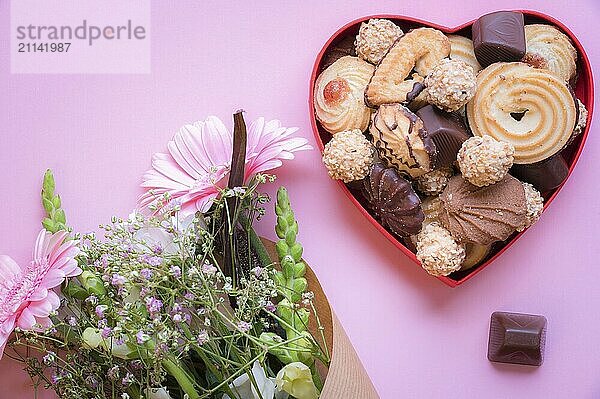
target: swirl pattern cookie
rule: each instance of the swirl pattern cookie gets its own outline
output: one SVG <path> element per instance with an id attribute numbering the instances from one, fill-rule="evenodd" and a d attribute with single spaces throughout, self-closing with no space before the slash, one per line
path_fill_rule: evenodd
<path id="1" fill-rule="evenodd" d="M 337 60 L 320 74 L 315 84 L 314 105 L 316 116 L 325 130 L 333 134 L 344 131 L 357 129 L 364 131 L 368 127 L 371 111 L 364 103 L 364 91 L 374 71 L 374 66 L 359 58 L 350 56 L 346 56 Z"/>
<path id="2" fill-rule="evenodd" d="M 430 28 L 418 28 L 402 36 L 392 47 L 378 65 L 365 91 L 365 99 L 368 105 L 373 106 L 389 103 L 404 103 L 410 100 L 408 94 L 412 92 L 415 85 L 422 82 L 436 64 L 450 54 L 450 41 L 443 33 L 438 30 Z M 413 68 L 418 75 L 406 80 Z"/>
<path id="3" fill-rule="evenodd" d="M 464 62 L 469 65 L 473 68 L 475 74 L 477 74 L 482 68 L 477 59 L 474 52 L 473 44 L 472 40 L 463 36 L 457 35 L 449 35 L 448 38 L 451 44 L 450 59 L 455 60 L 459 60 Z"/>
<path id="4" fill-rule="evenodd" d="M 547 69 L 555 73 L 565 81 L 570 81 L 576 76 L 576 70 L 577 52 L 573 45 L 568 37 L 553 26 L 540 24 L 525 25 L 525 32 L 527 52 L 522 61 L 538 68 Z"/>
<path id="5" fill-rule="evenodd" d="M 575 126 L 577 117 L 577 110 L 574 98 L 563 80 L 553 73 L 546 70 L 534 68 L 524 63 L 515 62 L 513 63 L 495 63 L 481 71 L 477 77 L 477 91 L 474 98 L 467 105 L 467 118 L 473 134 L 479 136 L 488 135 L 499 141 L 507 142 L 514 146 L 514 164 L 530 164 L 546 159 L 559 152 L 567 144 Z"/>

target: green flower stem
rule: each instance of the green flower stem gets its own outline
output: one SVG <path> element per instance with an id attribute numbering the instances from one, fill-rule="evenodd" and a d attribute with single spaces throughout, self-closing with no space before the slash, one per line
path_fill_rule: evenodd
<path id="1" fill-rule="evenodd" d="M 182 389 L 189 397 L 191 399 L 199 399 L 200 395 L 196 392 L 195 387 L 195 383 L 189 376 L 185 370 L 174 361 L 169 359 L 164 359 L 162 362 L 163 366 L 169 374 L 175 378 Z"/>
<path id="2" fill-rule="evenodd" d="M 273 260 L 270 257 L 262 241 L 250 223 L 248 223 L 247 228 L 248 233 L 249 237 L 250 246 L 254 249 L 263 267 L 266 267 L 273 264 Z"/>

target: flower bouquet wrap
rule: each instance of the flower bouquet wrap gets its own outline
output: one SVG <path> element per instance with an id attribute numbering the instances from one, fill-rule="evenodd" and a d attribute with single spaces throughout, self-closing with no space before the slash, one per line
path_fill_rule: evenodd
<path id="1" fill-rule="evenodd" d="M 265 174 L 299 151 L 311 148 L 304 139 L 292 137 L 296 129 L 282 127 L 278 120 L 257 119 L 247 129 L 241 111 L 234 113 L 234 129 L 231 133 L 217 117 L 183 127 L 168 144 L 168 152 L 154 154 L 152 168 L 143 177 L 144 194 L 140 198 L 139 207 L 126 218 L 115 217 L 101 227 L 102 233 L 79 234 L 71 232 L 50 170 L 44 177 L 41 200 L 47 214 L 33 252 L 33 260 L 25 267 L 6 256 L 0 256 L 0 353 L 23 363 L 35 386 L 54 390 L 60 398 L 178 399 L 369 398 L 378 397 L 355 352 L 330 307 L 314 273 L 302 259 L 303 249 L 298 239 L 299 227 L 285 187 L 278 190 L 275 203 L 277 243 L 259 238 L 252 227 L 268 210 L 269 197 L 259 191 L 262 185 L 275 179 L 274 175 Z"/>

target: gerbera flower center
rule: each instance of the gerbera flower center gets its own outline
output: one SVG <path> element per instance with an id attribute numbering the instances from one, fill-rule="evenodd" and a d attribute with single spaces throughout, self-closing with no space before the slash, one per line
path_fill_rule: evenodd
<path id="1" fill-rule="evenodd" d="M 18 311 L 20 307 L 27 303 L 34 292 L 40 285 L 48 270 L 48 263 L 45 259 L 42 264 L 37 264 L 32 262 L 20 273 L 11 279 L 0 284 L 0 298 L 5 299 L 0 304 L 0 323 L 4 322 Z"/>

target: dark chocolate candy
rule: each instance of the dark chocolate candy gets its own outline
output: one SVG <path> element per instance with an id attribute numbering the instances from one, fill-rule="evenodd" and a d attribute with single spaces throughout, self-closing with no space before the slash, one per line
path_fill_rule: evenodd
<path id="1" fill-rule="evenodd" d="M 405 179 L 393 168 L 387 168 L 380 163 L 373 164 L 373 166 L 368 177 L 363 180 L 363 193 L 368 202 L 369 207 L 380 222 L 398 236 L 403 237 L 416 234 L 420 231 L 424 218 L 420 200 L 409 182 Z"/>
<path id="2" fill-rule="evenodd" d="M 482 16 L 472 24 L 472 36 L 475 55 L 482 67 L 486 67 L 493 63 L 503 61 L 508 62 L 521 60 L 526 52 L 526 45 L 524 27 L 524 18 L 522 13 L 510 11 L 498 11 Z"/>
<path id="3" fill-rule="evenodd" d="M 436 147 L 437 152 L 435 166 L 437 168 L 451 166 L 456 160 L 457 154 L 461 147 L 463 142 L 471 136 L 467 130 L 459 115 L 442 111 L 432 105 L 428 105 L 418 110 L 416 113 L 422 121 L 427 134 L 433 141 Z"/>
<path id="4" fill-rule="evenodd" d="M 538 366 L 543 363 L 546 328 L 547 322 L 545 316 L 515 313 L 499 312 L 494 312 L 491 316 L 488 349 L 488 358 L 490 361 L 497 362 Z"/>
<path id="5" fill-rule="evenodd" d="M 525 182 L 532 184 L 536 189 L 542 193 L 552 190 L 560 186 L 567 178 L 569 171 L 569 166 L 560 154 L 544 160 L 533 164 L 517 164 L 513 165 L 511 172 L 514 176 Z"/>

